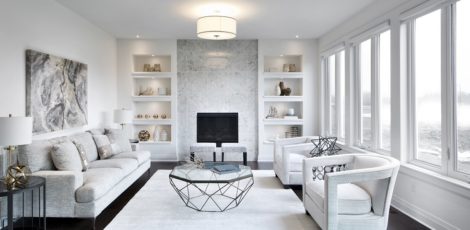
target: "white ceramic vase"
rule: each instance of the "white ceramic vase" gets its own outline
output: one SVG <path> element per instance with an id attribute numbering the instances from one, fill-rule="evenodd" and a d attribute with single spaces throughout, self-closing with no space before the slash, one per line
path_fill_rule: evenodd
<path id="1" fill-rule="evenodd" d="M 166 130 L 164 129 L 163 128 L 160 132 L 160 141 L 168 141 L 168 134 Z"/>
<path id="2" fill-rule="evenodd" d="M 158 127 L 156 126 L 155 126 L 153 135 L 154 139 L 154 141 L 158 141 L 160 136 L 160 131 Z"/>

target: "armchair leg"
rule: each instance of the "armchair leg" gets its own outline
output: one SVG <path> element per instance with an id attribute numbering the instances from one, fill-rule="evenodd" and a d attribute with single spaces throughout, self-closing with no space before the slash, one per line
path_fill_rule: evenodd
<path id="1" fill-rule="evenodd" d="M 96 228 L 96 217 L 92 218 L 90 218 L 91 222 L 91 226 L 92 224 L 91 229 L 95 230 Z"/>
<path id="2" fill-rule="evenodd" d="M 311 216 L 309 212 L 306 210 L 305 209 L 305 214 L 309 216 Z"/>
<path id="3" fill-rule="evenodd" d="M 286 189 L 290 189 L 290 186 L 288 185 L 283 185 L 283 188 Z"/>

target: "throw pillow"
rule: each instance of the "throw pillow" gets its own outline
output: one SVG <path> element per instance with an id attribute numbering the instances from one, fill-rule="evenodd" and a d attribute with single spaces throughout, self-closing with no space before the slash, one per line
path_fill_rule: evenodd
<path id="1" fill-rule="evenodd" d="M 105 135 L 108 136 L 109 140 L 110 140 L 111 144 L 117 144 L 121 152 L 131 152 L 132 150 L 132 148 L 128 138 L 126 136 L 123 130 L 117 129 L 105 129 Z"/>
<path id="2" fill-rule="evenodd" d="M 346 169 L 346 164 L 341 164 L 337 165 L 329 165 L 314 167 L 312 168 L 313 176 L 313 180 L 324 180 L 326 174 L 329 173 L 343 171 Z"/>
<path id="3" fill-rule="evenodd" d="M 81 171 L 83 167 L 82 166 L 80 156 L 78 151 L 75 145 L 69 141 L 58 143 L 52 147 L 51 155 L 54 165 L 58 170 L 65 171 Z"/>
<path id="4" fill-rule="evenodd" d="M 75 145 L 77 149 L 81 160 L 82 166 L 82 171 L 86 171 L 88 168 L 88 162 L 87 158 L 86 151 L 83 145 L 79 143 L 75 142 L 73 142 Z"/>
<path id="5" fill-rule="evenodd" d="M 114 150 L 110 142 L 108 137 L 105 135 L 94 135 L 93 138 L 96 144 L 98 151 L 98 152 L 100 159 L 105 159 L 109 158 L 115 154 L 117 154 L 117 153 L 113 151 L 116 151 L 119 149 L 116 147 L 114 147 Z"/>

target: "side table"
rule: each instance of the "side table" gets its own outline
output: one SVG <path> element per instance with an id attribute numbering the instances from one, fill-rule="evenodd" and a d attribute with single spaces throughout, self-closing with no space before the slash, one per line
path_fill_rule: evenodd
<path id="1" fill-rule="evenodd" d="M 25 222 L 25 196 L 29 191 L 31 195 L 31 229 L 35 224 L 37 229 L 46 229 L 46 185 L 44 177 L 33 176 L 29 176 L 27 184 L 22 188 L 17 188 L 9 191 L 3 181 L 0 181 L 0 197 L 7 197 L 7 222 L 8 224 L 7 229 L 14 229 L 14 215 L 14 195 L 19 194 L 22 196 L 22 223 L 23 229 Z M 34 212 L 37 207 L 38 223 L 34 220 Z M 2 229 L 5 229 L 4 221 L 1 221 L 1 225 Z M 35 195 L 37 195 L 37 206 L 35 206 Z"/>

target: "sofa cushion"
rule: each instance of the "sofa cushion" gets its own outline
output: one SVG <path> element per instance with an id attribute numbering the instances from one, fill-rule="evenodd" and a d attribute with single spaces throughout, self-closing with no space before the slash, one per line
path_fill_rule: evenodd
<path id="1" fill-rule="evenodd" d="M 82 203 L 92 202 L 100 198 L 104 195 L 117 184 L 127 175 L 119 168 L 90 168 L 85 172 L 83 173 L 84 179 L 83 185 L 76 190 L 75 194 L 77 202 Z"/>
<path id="2" fill-rule="evenodd" d="M 65 171 L 82 171 L 83 168 L 79 153 L 76 146 L 70 141 L 59 143 L 52 147 L 51 156 L 55 166 L 58 170 Z"/>
<path id="3" fill-rule="evenodd" d="M 338 197 L 338 214 L 347 214 L 352 215 L 365 214 L 370 213 L 371 209 L 371 198 L 369 194 L 364 190 L 360 187 L 354 184 L 347 183 L 345 184 L 339 184 L 337 189 Z M 324 202 L 325 198 L 324 189 L 324 181 L 318 180 L 316 181 L 311 181 L 306 184 L 306 193 L 318 207 L 322 210 L 324 210 Z"/>
<path id="4" fill-rule="evenodd" d="M 289 171 L 292 172 L 302 172 L 302 165 L 303 159 L 307 158 L 306 157 L 304 154 L 300 153 L 290 153 L 289 156 Z"/>
<path id="5" fill-rule="evenodd" d="M 36 172 L 42 170 L 51 170 L 55 169 L 50 153 L 51 149 L 52 149 L 53 145 L 67 140 L 67 137 L 61 137 L 48 140 L 36 140 L 31 143 L 32 144 L 19 146 L 18 160 L 20 164 L 28 166 L 31 172 Z"/>
<path id="6" fill-rule="evenodd" d="M 98 159 L 98 153 L 96 145 L 91 134 L 87 132 L 82 132 L 84 133 L 79 133 L 71 136 L 69 137 L 72 142 L 82 145 L 86 154 L 88 162 L 89 161 L 94 161 Z"/>
<path id="7" fill-rule="evenodd" d="M 112 145 L 113 144 L 117 144 L 122 152 L 128 152 L 132 151 L 132 148 L 128 139 L 123 131 L 119 129 L 106 129 L 105 131 L 105 135 L 107 135 Z"/>
<path id="8" fill-rule="evenodd" d="M 89 169 L 100 168 L 116 168 L 121 169 L 124 174 L 127 175 L 134 171 L 138 166 L 138 164 L 137 160 L 128 158 L 124 158 L 120 159 L 108 159 L 98 160 L 90 163 L 88 167 Z"/>
<path id="9" fill-rule="evenodd" d="M 86 131 L 93 135 L 103 135 L 105 131 L 103 128 L 97 128 L 93 129 Z"/>
<path id="10" fill-rule="evenodd" d="M 108 137 L 105 135 L 93 135 L 93 138 L 95 142 L 98 149 L 98 154 L 100 159 L 106 159 L 112 157 L 113 155 L 118 153 L 121 152 L 119 146 L 116 144 L 111 144 Z"/>
<path id="11" fill-rule="evenodd" d="M 130 152 L 123 152 L 112 156 L 112 159 L 128 158 L 137 160 L 138 164 L 140 165 L 145 162 L 150 158 L 150 152 L 148 151 L 134 151 Z"/>
<path id="12" fill-rule="evenodd" d="M 74 142 L 73 142 L 75 145 L 78 151 L 81 161 L 82 167 L 82 171 L 86 171 L 88 168 L 88 160 L 86 154 L 85 148 L 81 144 Z"/>

